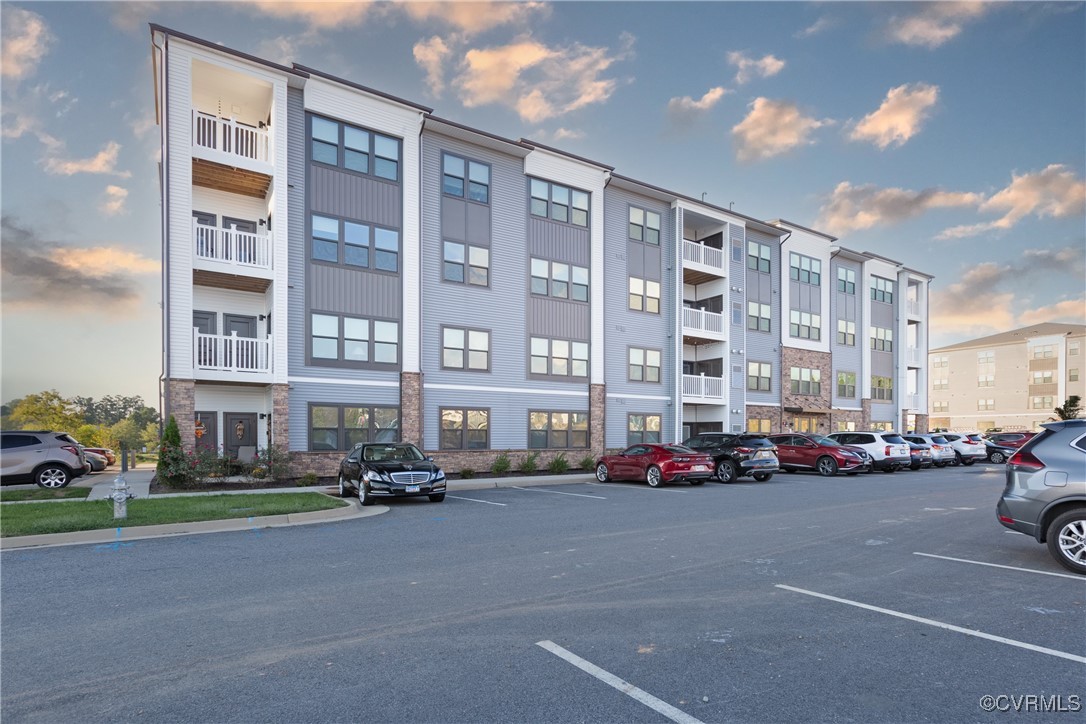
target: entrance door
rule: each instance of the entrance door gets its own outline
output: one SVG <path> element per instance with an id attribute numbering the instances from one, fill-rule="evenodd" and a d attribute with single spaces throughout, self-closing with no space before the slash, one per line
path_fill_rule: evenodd
<path id="1" fill-rule="evenodd" d="M 257 317 L 228 314 L 223 314 L 223 334 L 229 338 L 235 333 L 239 339 L 236 343 L 229 339 L 225 341 L 226 346 L 225 363 L 227 367 L 235 367 L 242 370 L 252 370 L 257 368 L 258 358 L 256 344 L 249 342 L 241 341 L 241 339 L 255 339 L 257 335 Z"/>
<path id="2" fill-rule="evenodd" d="M 218 437 L 217 424 L 218 416 L 217 412 L 209 411 L 197 411 L 195 414 L 195 446 L 197 450 L 204 450 L 217 451 L 218 447 Z"/>
<path id="3" fill-rule="evenodd" d="M 239 451 L 242 447 L 251 448 L 255 453 L 256 445 L 256 431 L 257 413 L 224 413 L 224 451 L 227 459 L 237 459 Z"/>

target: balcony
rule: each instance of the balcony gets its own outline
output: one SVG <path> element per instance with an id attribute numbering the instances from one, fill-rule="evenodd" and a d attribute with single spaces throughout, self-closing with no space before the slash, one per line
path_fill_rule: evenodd
<path id="1" fill-rule="evenodd" d="M 725 404 L 725 378 L 701 375 L 684 375 L 682 379 L 682 388 L 683 404 L 696 403 Z"/>
<path id="2" fill-rule="evenodd" d="M 683 307 L 683 337 L 696 337 L 718 341 L 725 341 L 725 319 L 723 314 L 691 308 Z"/>
<path id="3" fill-rule="evenodd" d="M 235 333 L 229 335 L 207 334 L 193 328 L 193 363 L 196 379 L 263 382 L 270 382 L 272 369 L 272 339 L 270 335 L 263 339 L 240 337 Z"/>
<path id="4" fill-rule="evenodd" d="M 921 316 L 920 311 L 920 304 L 918 300 L 912 299 L 908 299 L 906 302 L 906 308 L 908 316 L 919 318 Z"/>
<path id="5" fill-rule="evenodd" d="M 237 230 L 234 226 L 227 228 L 198 223 L 194 217 L 192 228 L 194 283 L 209 286 L 259 292 L 265 291 L 271 279 L 272 261 L 272 235 L 263 231 L 255 233 Z"/>
<path id="6" fill-rule="evenodd" d="M 717 278 L 726 276 L 726 264 L 725 251 L 699 243 L 683 239 L 683 261 L 684 279 L 686 283 L 698 284 Z"/>
<path id="7" fill-rule="evenodd" d="M 906 409 L 920 410 L 920 395 L 916 393 L 908 393 L 904 395 L 903 403 Z"/>
<path id="8" fill-rule="evenodd" d="M 905 349 L 906 362 L 908 366 L 915 367 L 921 367 L 921 350 L 917 347 L 912 347 L 910 346 Z"/>
<path id="9" fill-rule="evenodd" d="M 194 110 L 192 114 L 192 134 L 193 158 L 192 181 L 196 185 L 262 199 L 267 197 L 273 171 L 271 135 L 267 128 L 260 128 Z"/>

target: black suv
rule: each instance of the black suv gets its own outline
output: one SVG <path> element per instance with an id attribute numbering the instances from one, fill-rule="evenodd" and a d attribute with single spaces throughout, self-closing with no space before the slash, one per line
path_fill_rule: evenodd
<path id="1" fill-rule="evenodd" d="M 737 478 L 750 475 L 758 482 L 769 480 L 780 469 L 776 446 L 765 435 L 752 433 L 733 434 L 727 433 L 703 433 L 689 438 L 682 443 L 686 447 L 712 455 L 715 462 L 715 473 L 718 480 L 724 483 L 733 483 Z"/>

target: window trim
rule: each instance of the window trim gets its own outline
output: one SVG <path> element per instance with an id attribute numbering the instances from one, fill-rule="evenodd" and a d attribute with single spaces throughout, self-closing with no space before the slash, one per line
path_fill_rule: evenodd
<path id="1" fill-rule="evenodd" d="M 491 272 L 491 248 L 462 241 L 451 240 L 442 238 L 441 247 L 440 282 L 487 289 L 490 288 Z M 451 244 L 463 247 L 464 255 L 464 262 L 449 261 L 446 255 L 446 246 Z M 471 263 L 471 253 L 473 249 L 485 250 L 487 257 L 487 266 L 483 267 Z M 450 279 L 446 274 L 446 264 L 457 264 L 462 267 L 464 280 Z M 486 284 L 480 284 L 471 280 L 471 273 L 472 269 L 486 269 Z"/>
<path id="2" fill-rule="evenodd" d="M 582 450 L 591 448 L 591 420 L 589 410 L 535 409 L 529 409 L 527 413 L 527 432 L 526 449 L 531 450 Z M 562 447 L 551 445 L 551 436 L 555 429 L 553 425 L 554 415 L 569 415 L 569 426 L 565 429 L 567 446 Z M 583 432 L 585 439 L 585 446 L 575 446 L 570 444 L 575 431 L 573 415 L 582 415 L 584 419 L 585 430 L 575 430 L 579 433 Z M 532 417 L 533 415 L 543 414 L 547 415 L 547 427 L 543 429 L 532 427 Z M 532 432 L 536 432 L 545 431 L 547 444 L 541 447 L 532 445 Z"/>
<path id="3" fill-rule="evenodd" d="M 754 300 L 747 300 L 746 329 L 753 331 L 764 332 L 768 333 L 772 331 L 772 310 L 771 305 Z M 752 314 L 752 306 L 757 305 L 757 315 Z M 762 316 L 763 311 L 767 312 L 766 316 Z M 766 328 L 762 329 L 763 321 Z"/>
<path id="4" fill-rule="evenodd" d="M 747 254 L 746 265 L 748 270 L 756 271 L 760 273 L 772 273 L 772 248 L 767 244 L 748 239 L 747 242 Z M 761 268 L 763 261 L 766 268 Z M 757 251 L 756 255 L 750 252 Z M 764 257 L 762 254 L 763 250 L 765 253 Z"/>
<path id="5" fill-rule="evenodd" d="M 662 349 L 627 346 L 627 381 L 637 383 L 658 384 L 662 384 Z M 632 371 L 635 366 L 631 360 L 631 356 L 634 351 L 638 351 L 642 352 L 643 363 L 639 365 L 642 369 L 642 374 L 641 379 L 635 379 L 632 375 Z M 658 356 L 658 360 L 659 364 L 655 366 L 649 364 L 648 352 L 655 352 Z M 648 370 L 655 369 L 657 379 L 653 380 L 648 379 Z"/>
<path id="6" fill-rule="evenodd" d="M 663 414 L 656 412 L 628 412 L 626 429 L 627 435 L 627 448 L 636 445 L 661 444 L 663 432 Z M 632 441 L 631 436 L 635 431 L 631 428 L 631 420 L 635 417 L 641 417 L 645 419 L 641 431 L 642 439 L 638 441 Z M 650 418 L 657 418 L 659 421 L 659 431 L 648 431 L 648 422 Z M 647 440 L 643 438 L 650 432 L 655 432 L 658 438 L 655 440 Z"/>
<path id="7" fill-rule="evenodd" d="M 871 375 L 871 399 L 875 401 L 884 402 L 892 402 L 894 399 L 894 391 L 893 378 L 889 376 Z M 886 381 L 886 385 L 878 384 L 882 380 Z M 880 390 L 886 392 L 879 393 Z"/>
<path id="8" fill-rule="evenodd" d="M 586 340 L 576 340 L 568 338 L 556 338 L 529 334 L 527 348 L 527 374 L 529 378 L 571 381 L 587 380 L 590 378 L 591 350 L 590 342 Z M 540 355 L 533 355 L 532 344 L 533 339 L 547 340 L 547 373 L 533 372 L 532 367 L 532 360 Z M 569 346 L 569 357 L 556 358 L 553 351 L 555 342 L 566 342 Z M 568 364 L 568 373 L 563 375 L 552 372 L 555 359 L 565 360 Z M 583 359 L 574 357 L 574 344 L 583 344 L 586 348 L 586 355 Z M 574 361 L 585 363 L 586 374 L 582 375 L 573 375 Z"/>
<path id="9" fill-rule="evenodd" d="M 330 367 L 356 369 L 390 370 L 399 369 L 402 361 L 402 325 L 400 319 L 365 317 L 339 312 L 326 311 L 317 309 L 308 309 L 306 319 L 306 365 L 310 367 Z M 337 357 L 333 359 L 313 356 L 312 341 L 314 337 L 313 328 L 313 315 L 319 315 L 338 318 Z M 367 360 L 363 361 L 345 360 L 344 351 L 346 339 L 344 335 L 344 319 L 352 319 L 367 322 Z M 396 362 L 376 362 L 375 356 L 377 341 L 375 337 L 376 331 L 376 322 L 384 322 L 396 324 L 397 329 Z M 331 339 L 322 335 L 321 339 Z"/>
<path id="10" fill-rule="evenodd" d="M 627 295 L 627 305 L 628 311 L 632 311 L 658 315 L 661 313 L 662 283 L 661 281 L 632 276 L 628 276 Z M 658 296 L 653 297 L 649 293 L 649 284 L 655 284 L 658 289 Z M 633 291 L 634 281 L 641 282 L 642 291 L 638 294 Z M 636 295 L 640 298 L 640 308 L 632 306 L 631 302 Z M 656 302 L 656 311 L 648 310 L 649 302 L 653 298 Z"/>
<path id="11" fill-rule="evenodd" d="M 527 176 L 528 212 L 529 218 L 535 218 L 587 230 L 591 229 L 591 192 L 563 184 L 556 183 L 545 179 L 533 176 Z M 559 204 L 555 199 L 555 187 L 566 190 L 569 194 L 568 204 Z M 547 186 L 547 196 L 545 200 L 534 195 L 533 182 L 538 182 Z M 567 211 L 567 220 L 554 218 L 552 209 L 556 206 L 565 206 Z M 536 214 L 533 208 L 533 201 L 546 201 L 547 215 Z M 575 194 L 583 194 L 586 198 L 586 208 L 582 209 L 574 204 Z M 585 212 L 585 221 L 583 225 L 573 221 L 574 209 Z"/>
<path id="12" fill-rule="evenodd" d="M 789 376 L 790 384 L 789 388 L 791 394 L 805 396 L 821 396 L 821 368 L 807 368 L 790 366 Z M 804 371 L 809 373 L 809 380 L 802 380 Z M 803 391 L 803 386 L 805 382 L 808 387 L 808 391 Z"/>
<path id="13" fill-rule="evenodd" d="M 440 183 L 441 195 L 470 202 L 476 204 L 489 207 L 491 203 L 492 193 L 493 167 L 490 163 L 478 160 L 453 152 L 442 150 L 440 160 Z M 487 201 L 481 201 L 470 197 L 471 171 L 471 164 L 487 168 L 487 178 L 486 189 Z M 458 159 L 464 163 L 464 177 L 458 177 L 446 173 L 445 158 Z M 446 175 L 461 179 L 463 193 L 459 195 L 446 192 L 445 181 Z"/>
<path id="14" fill-rule="evenodd" d="M 856 372 L 838 371 L 836 383 L 837 387 L 837 397 L 844 399 L 854 399 L 857 397 Z M 846 376 L 843 382 L 842 376 Z M 851 382 L 847 381 L 851 378 Z"/>
<path id="15" fill-rule="evenodd" d="M 399 276 L 402 267 L 403 249 L 403 237 L 401 229 L 366 221 L 357 220 L 325 213 L 320 213 L 310 210 L 307 219 L 307 262 L 312 264 L 355 271 L 363 271 L 391 276 Z M 327 239 L 320 239 L 314 236 L 314 216 L 337 221 L 337 261 L 316 258 L 314 254 L 315 241 L 332 242 Z M 346 238 L 346 224 L 352 224 L 367 228 L 367 243 L 364 247 L 358 244 L 348 244 Z M 367 262 L 365 266 L 346 263 L 346 246 L 354 246 L 367 249 Z M 395 233 L 397 238 L 396 251 L 379 250 L 377 246 L 378 230 Z M 396 270 L 381 269 L 377 267 L 377 255 L 379 251 L 383 253 L 394 253 L 396 258 Z"/>
<path id="16" fill-rule="evenodd" d="M 893 330 L 889 328 L 870 326 L 870 347 L 872 351 L 893 352 L 894 348 Z"/>
<path id="17" fill-rule="evenodd" d="M 821 327 L 822 315 L 795 309 L 789 309 L 789 337 L 799 339 L 808 339 L 814 341 L 821 341 Z M 804 325 L 804 315 L 807 315 L 807 323 Z"/>
<path id="18" fill-rule="evenodd" d="M 856 346 L 856 322 L 843 319 L 837 319 L 838 324 L 836 342 L 839 346 Z"/>
<path id="19" fill-rule="evenodd" d="M 568 262 L 531 256 L 529 260 L 529 283 L 528 288 L 530 296 L 541 298 L 547 298 L 583 304 L 588 304 L 591 300 L 591 273 L 589 267 L 584 267 Z M 555 264 L 563 265 L 568 268 L 568 278 L 564 280 L 554 279 L 554 268 Z M 534 274 L 533 262 L 539 262 L 547 265 L 547 277 L 541 277 Z M 547 293 L 543 294 L 534 290 L 533 282 L 538 279 L 547 281 Z M 563 283 L 567 285 L 567 294 L 563 296 L 555 295 L 553 291 L 557 283 Z M 584 271 L 588 283 L 582 284 L 574 283 L 574 277 L 577 270 Z M 585 299 L 574 299 L 574 287 L 584 287 Z"/>
<path id="20" fill-rule="evenodd" d="M 756 392 L 772 392 L 772 363 L 768 362 L 754 361 L 748 360 L 747 365 L 746 390 Z M 752 374 L 752 365 L 758 365 L 758 375 Z M 752 387 L 752 380 L 757 380 Z M 762 386 L 764 380 L 765 387 Z M 766 372 L 763 376 L 762 372 Z"/>
<path id="21" fill-rule="evenodd" d="M 490 434 L 491 424 L 491 408 L 456 407 L 450 406 L 441 406 L 438 410 L 438 434 L 440 450 L 459 450 L 470 451 L 491 449 L 491 439 Z M 469 413 L 484 413 L 486 417 L 486 439 L 483 447 L 472 447 L 468 446 L 467 423 Z M 445 439 L 444 415 L 447 411 L 463 413 L 463 425 L 460 429 L 460 445 L 456 447 L 447 446 Z"/>
<path id="22" fill-rule="evenodd" d="M 821 287 L 822 260 L 795 252 L 789 252 L 789 278 L 793 281 L 797 281 L 810 286 Z M 808 262 L 808 268 L 804 270 L 803 265 L 804 260 Z M 808 279 L 803 279 L 805 274 Z M 817 264 L 817 271 L 814 269 Z"/>
<path id="23" fill-rule="evenodd" d="M 491 330 L 482 328 L 451 326 L 453 325 L 440 325 L 441 355 L 441 370 L 487 373 L 491 371 L 492 352 L 491 352 L 493 335 Z M 472 350 L 470 346 L 470 332 L 485 333 L 487 341 L 486 358 L 487 363 L 485 368 L 473 367 L 469 366 L 470 354 Z M 445 347 L 445 335 L 446 331 L 461 331 L 464 335 L 464 348 Z M 446 365 L 445 356 L 445 349 L 460 349 L 463 355 L 464 366 L 460 367 Z"/>
<path id="24" fill-rule="evenodd" d="M 629 241 L 657 247 L 661 246 L 663 215 L 656 211 L 652 211 L 644 207 L 633 204 L 628 204 L 627 224 L 627 237 Z M 647 240 L 647 233 L 650 229 L 656 231 L 657 238 L 655 242 Z M 636 223 L 632 218 L 635 210 L 640 211 L 642 215 L 642 220 L 640 224 Z M 649 224 L 649 214 L 657 216 L 657 226 L 652 228 Z M 641 228 L 641 238 L 639 239 L 633 236 L 632 232 L 635 226 Z"/>
<path id="25" fill-rule="evenodd" d="M 856 295 L 856 270 L 843 267 L 838 267 L 837 284 L 837 291 L 845 294 L 852 295 Z"/>
<path id="26" fill-rule="evenodd" d="M 306 111 L 306 164 L 315 164 L 323 167 L 389 184 L 401 185 L 403 178 L 403 139 L 385 133 L 310 111 Z M 315 117 L 338 125 L 337 161 L 335 165 L 314 158 L 312 151 L 313 135 L 312 122 Z M 367 162 L 367 172 L 362 172 L 345 166 L 347 148 L 345 139 L 347 127 L 366 133 L 368 137 Z M 377 153 L 376 148 L 377 136 L 388 139 L 397 143 L 397 157 L 395 161 L 397 168 L 396 178 L 392 179 L 375 173 Z M 327 141 L 318 141 L 329 145 Z M 389 160 L 385 155 L 380 157 Z"/>
<path id="27" fill-rule="evenodd" d="M 871 276 L 871 300 L 893 305 L 896 283 L 892 280 L 875 275 Z"/>
<path id="28" fill-rule="evenodd" d="M 339 453 L 348 452 L 354 446 L 344 447 L 346 433 L 347 429 L 362 429 L 360 428 L 345 428 L 344 423 L 344 412 L 346 408 L 366 409 L 368 413 L 369 426 L 365 442 L 378 442 L 373 434 L 376 429 L 392 429 L 390 428 L 374 428 L 374 422 L 376 415 L 376 410 L 394 410 L 396 415 L 396 442 L 402 442 L 402 427 L 398 424 L 402 417 L 400 406 L 359 403 L 337 403 L 317 402 L 309 401 L 307 405 L 307 443 L 306 448 L 308 452 L 329 453 L 335 452 Z M 337 450 L 316 450 L 313 446 L 313 410 L 318 407 L 337 408 Z M 323 430 L 329 428 L 317 428 Z"/>

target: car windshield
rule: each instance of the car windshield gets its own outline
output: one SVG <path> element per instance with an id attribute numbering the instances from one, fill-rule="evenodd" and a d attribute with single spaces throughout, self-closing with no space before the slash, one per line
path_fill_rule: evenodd
<path id="1" fill-rule="evenodd" d="M 982 436 L 979 434 L 970 434 L 972 435 L 965 436 L 970 440 L 977 443 L 982 442 Z"/>
<path id="2" fill-rule="evenodd" d="M 882 436 L 883 440 L 889 443 L 894 444 L 904 444 L 905 440 L 901 436 L 897 434 L 883 434 Z"/>
<path id="3" fill-rule="evenodd" d="M 822 436 L 812 435 L 811 438 L 816 444 L 824 446 L 842 446 L 837 441 L 828 437 Z"/>
<path id="4" fill-rule="evenodd" d="M 740 435 L 738 441 L 742 445 L 752 447 L 773 447 L 774 443 L 764 436 L 758 435 Z"/>
<path id="5" fill-rule="evenodd" d="M 365 447 L 363 451 L 363 459 L 368 462 L 401 461 L 415 461 L 424 459 L 423 455 L 413 444 L 399 444 L 397 445 L 373 445 Z"/>

